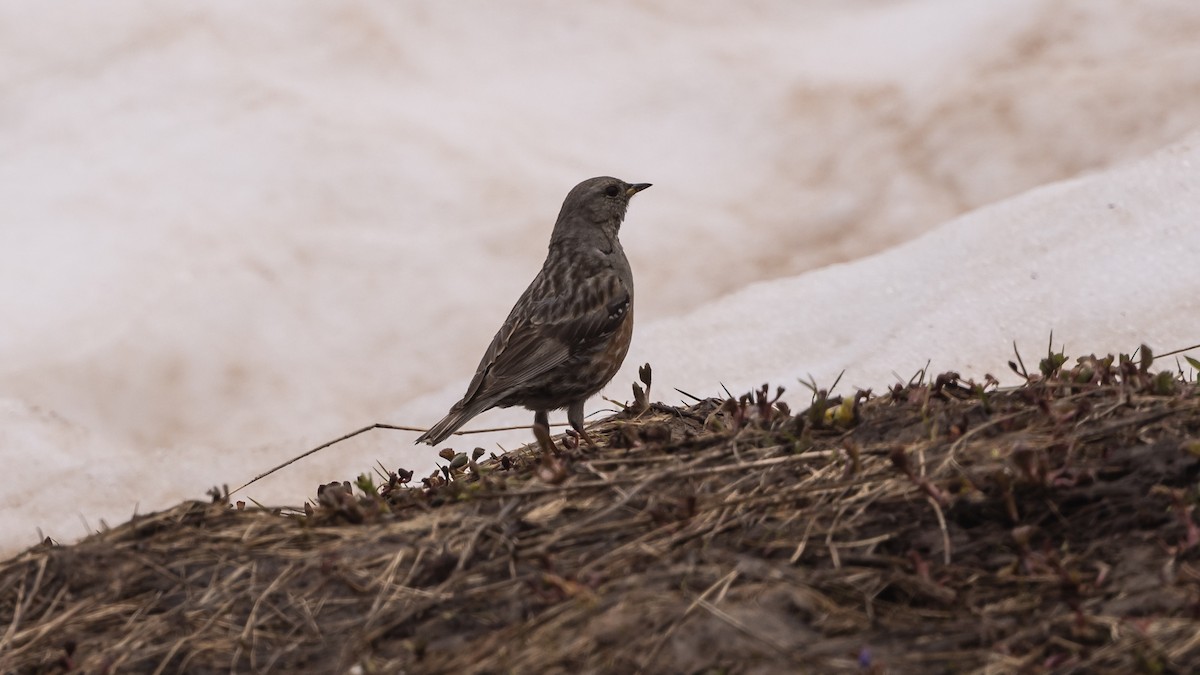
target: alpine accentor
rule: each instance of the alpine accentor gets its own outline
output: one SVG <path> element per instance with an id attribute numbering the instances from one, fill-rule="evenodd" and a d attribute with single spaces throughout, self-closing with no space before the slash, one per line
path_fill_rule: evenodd
<path id="1" fill-rule="evenodd" d="M 566 197 L 551 235 L 548 254 L 540 272 L 521 296 L 486 351 L 463 398 L 453 406 L 445 417 L 416 440 L 433 445 L 441 442 L 475 416 L 494 407 L 523 406 L 535 412 L 533 431 L 543 449 L 551 447 L 547 411 L 566 408 L 570 426 L 584 438 L 583 419 L 585 401 L 605 386 L 617 372 L 628 351 L 632 335 L 634 287 L 630 266 L 617 236 L 632 195 L 651 186 L 645 183 L 630 184 L 612 177 L 597 177 L 580 182 Z"/>

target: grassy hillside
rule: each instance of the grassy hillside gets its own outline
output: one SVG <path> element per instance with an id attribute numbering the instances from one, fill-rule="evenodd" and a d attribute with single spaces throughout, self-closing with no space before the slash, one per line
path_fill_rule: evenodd
<path id="1" fill-rule="evenodd" d="M 770 389 L 681 407 L 640 403 L 589 428 L 599 448 L 563 447 L 557 456 L 542 457 L 530 447 L 499 457 L 447 451 L 446 468 L 422 480 L 400 471 L 373 481 L 325 485 L 305 509 L 229 508 L 222 495 L 141 517 L 70 546 L 45 543 L 0 564 L 0 664 L 5 672 L 520 672 L 689 672 L 694 673 L 883 672 L 1190 672 L 1200 667 L 1200 530 L 1194 513 L 1200 469 L 1200 386 L 1177 373 L 1155 374 L 1147 351 L 1139 358 L 1067 359 L 1052 353 L 1013 390 L 932 373 L 886 391 L 833 399 L 817 391 L 811 408 L 796 414 L 775 403 Z M 86 511 L 87 494 L 62 495 Z"/>

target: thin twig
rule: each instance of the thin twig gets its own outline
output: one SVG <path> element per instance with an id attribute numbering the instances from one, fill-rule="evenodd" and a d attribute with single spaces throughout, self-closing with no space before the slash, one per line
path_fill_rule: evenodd
<path id="1" fill-rule="evenodd" d="M 1172 356 L 1196 349 L 1200 349 L 1200 344 L 1196 344 L 1191 346 L 1179 349 L 1174 350 L 1163 354 L 1159 354 L 1155 355 L 1153 360 L 1157 360 L 1168 356 Z"/>
<path id="2" fill-rule="evenodd" d="M 925 498 L 932 506 L 934 510 L 939 524 L 939 528 L 942 536 L 944 550 L 943 551 L 943 563 L 947 566 L 951 564 L 951 543 L 945 518 L 942 510 L 937 500 L 932 498 L 930 495 Z"/>
<path id="3" fill-rule="evenodd" d="M 653 662 L 659 652 L 669 639 L 680 627 L 697 607 L 706 602 L 708 597 L 719 587 L 723 587 L 720 595 L 723 596 L 738 575 L 738 570 L 734 569 L 713 583 L 695 599 L 661 636 L 641 663 L 638 672 L 644 672 Z"/>
<path id="4" fill-rule="evenodd" d="M 256 476 L 249 481 L 229 492 L 230 495 L 238 492 L 252 484 L 296 462 L 331 446 L 372 430 L 377 429 L 423 432 L 427 430 L 421 428 L 376 423 L 361 428 L 335 439 L 322 444 Z"/>
<path id="5" fill-rule="evenodd" d="M 419 432 L 424 433 L 427 429 L 416 427 L 376 423 L 361 428 L 335 439 L 322 444 L 262 473 L 257 475 L 249 481 L 229 492 L 229 495 L 239 492 L 250 485 L 302 459 L 336 444 L 375 429 Z M 456 431 L 453 435 L 465 435 L 525 429 L 529 427 L 521 425 L 522 426 L 496 427 L 483 429 L 465 430 Z M 551 427 L 567 426 L 567 423 L 553 423 Z"/>

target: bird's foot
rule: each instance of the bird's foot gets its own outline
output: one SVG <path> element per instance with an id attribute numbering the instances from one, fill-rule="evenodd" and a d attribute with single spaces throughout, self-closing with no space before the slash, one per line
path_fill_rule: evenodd
<path id="1" fill-rule="evenodd" d="M 577 449 L 581 439 L 586 443 L 589 449 L 593 449 L 597 447 L 596 444 L 587 432 L 582 429 L 568 429 L 566 432 L 566 436 L 572 440 L 573 446 L 568 446 L 572 449 Z"/>
<path id="2" fill-rule="evenodd" d="M 533 432 L 544 457 L 551 457 L 560 454 L 550 435 L 548 425 L 535 422 L 533 426 Z"/>

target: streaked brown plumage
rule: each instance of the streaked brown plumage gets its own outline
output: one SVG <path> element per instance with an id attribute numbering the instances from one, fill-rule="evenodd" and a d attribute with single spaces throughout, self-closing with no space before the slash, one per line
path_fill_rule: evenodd
<path id="1" fill-rule="evenodd" d="M 450 409 L 449 413 L 416 441 L 436 445 L 481 412 L 494 407 L 524 406 L 535 412 L 534 432 L 544 447 L 548 440 L 548 411 L 567 408 L 570 425 L 582 435 L 584 403 L 613 378 L 625 358 L 632 335 L 634 286 L 631 271 L 618 237 L 630 198 L 650 184 L 629 184 L 615 178 L 599 177 L 580 182 L 566 197 L 551 236 L 548 254 L 540 272 L 522 295 L 486 351 L 463 398 Z"/>

